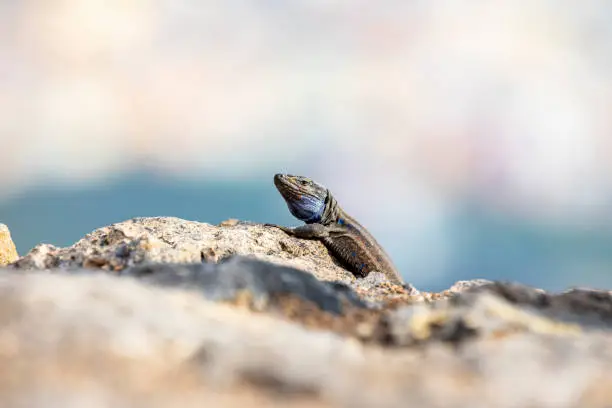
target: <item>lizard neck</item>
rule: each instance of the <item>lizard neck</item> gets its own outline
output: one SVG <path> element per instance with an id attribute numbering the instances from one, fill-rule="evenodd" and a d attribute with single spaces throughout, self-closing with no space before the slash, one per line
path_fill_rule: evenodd
<path id="1" fill-rule="evenodd" d="M 324 210 L 321 218 L 320 223 L 324 225 L 329 225 L 336 222 L 341 214 L 343 214 L 343 211 L 338 204 L 337 200 L 333 197 L 332 193 L 328 189 L 328 192 Z"/>

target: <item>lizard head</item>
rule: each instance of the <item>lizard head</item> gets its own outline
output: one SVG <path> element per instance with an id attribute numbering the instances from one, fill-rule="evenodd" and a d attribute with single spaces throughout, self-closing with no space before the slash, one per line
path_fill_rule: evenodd
<path id="1" fill-rule="evenodd" d="M 306 177 L 283 174 L 276 174 L 274 177 L 274 184 L 286 202 L 289 209 L 293 216 L 307 223 L 315 223 L 320 221 L 324 212 L 328 195 L 328 190 L 320 184 Z"/>

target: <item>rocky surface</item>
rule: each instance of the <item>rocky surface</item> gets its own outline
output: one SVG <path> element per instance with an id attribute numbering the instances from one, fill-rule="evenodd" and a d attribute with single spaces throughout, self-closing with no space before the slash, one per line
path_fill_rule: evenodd
<path id="1" fill-rule="evenodd" d="M 12 240 L 10 232 L 8 228 L 5 224 L 0 224 L 0 266 L 3 266 L 13 262 L 18 259 L 18 254 L 15 245 Z"/>
<path id="2" fill-rule="evenodd" d="M 132 267 L 122 271 L 122 275 L 138 278 L 144 282 L 158 285 L 191 289 L 196 288 L 208 299 L 215 301 L 231 301 L 243 296 L 242 293 L 247 292 L 254 308 L 265 310 L 268 304 L 279 297 L 289 295 L 299 298 L 303 301 L 312 303 L 321 310 L 335 314 L 341 314 L 343 310 L 343 303 L 356 307 L 365 307 L 365 303 L 343 283 L 335 284 L 318 280 L 314 276 L 294 268 L 276 265 L 245 257 L 233 256 L 218 264 L 207 263 L 201 264 L 151 264 Z"/>
<path id="3" fill-rule="evenodd" d="M 355 280 L 352 274 L 340 266 L 329 254 L 326 248 L 318 241 L 296 239 L 275 228 L 265 227 L 259 224 L 229 220 L 222 222 L 218 226 L 171 217 L 153 217 L 151 218 L 137 218 L 97 229 L 70 247 L 60 248 L 47 244 L 38 245 L 16 263 L 16 267 L 42 269 L 55 267 L 66 268 L 82 267 L 118 271 L 133 265 L 149 262 L 172 263 L 184 263 L 217 262 L 233 255 L 245 255 L 283 265 L 292 266 L 310 273 L 320 280 L 331 281 L 351 281 Z"/>
<path id="4" fill-rule="evenodd" d="M 231 221 L 215 226 L 168 218 L 141 218 L 98 229 L 69 248 L 39 246 L 0 273 L 0 398 L 5 406 L 194 407 L 198 406 L 387 407 L 608 407 L 612 405 L 612 332 L 612 295 L 606 291 L 576 288 L 556 295 L 515 283 L 480 280 L 459 282 L 444 293 L 430 293 L 390 283 L 382 274 L 373 273 L 361 280 L 344 273 L 318 242 L 298 240 L 260 225 Z"/>

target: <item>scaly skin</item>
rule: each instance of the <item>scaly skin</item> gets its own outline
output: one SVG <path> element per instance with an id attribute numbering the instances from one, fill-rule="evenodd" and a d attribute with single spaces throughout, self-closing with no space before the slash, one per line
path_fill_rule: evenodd
<path id="1" fill-rule="evenodd" d="M 273 224 L 265 224 L 276 227 L 293 236 L 300 238 L 321 240 L 334 256 L 357 277 L 364 277 L 373 271 L 383 272 L 393 283 L 404 284 L 401 276 L 393 264 L 390 258 L 367 230 L 340 207 L 330 191 L 325 187 L 306 177 L 280 174 L 275 174 L 274 179 L 275 185 L 286 202 L 291 213 L 306 224 L 295 228 L 286 227 Z"/>

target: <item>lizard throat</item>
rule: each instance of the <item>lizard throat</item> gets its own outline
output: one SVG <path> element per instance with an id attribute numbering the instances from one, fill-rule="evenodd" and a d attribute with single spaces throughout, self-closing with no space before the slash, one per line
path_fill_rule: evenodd
<path id="1" fill-rule="evenodd" d="M 289 209 L 293 216 L 306 223 L 316 223 L 320 222 L 326 207 L 324 201 L 308 196 L 302 196 L 300 200 L 288 200 L 287 202 Z"/>

